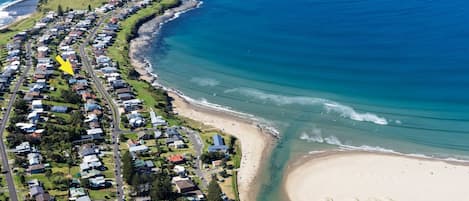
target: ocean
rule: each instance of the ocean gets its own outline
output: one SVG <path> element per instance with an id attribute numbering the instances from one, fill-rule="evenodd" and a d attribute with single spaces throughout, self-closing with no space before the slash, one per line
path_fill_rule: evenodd
<path id="1" fill-rule="evenodd" d="M 275 126 L 282 136 L 262 172 L 260 200 L 282 200 L 281 185 L 284 169 L 291 159 L 312 151 L 335 148 L 370 150 L 401 153 L 443 158 L 469 159 L 469 39 L 469 2 L 460 0 L 450 2 L 439 0 L 428 1 L 414 0 L 403 1 L 383 0 L 293 0 L 288 1 L 266 0 L 237 1 L 227 0 L 206 0 L 200 8 L 184 14 L 164 26 L 146 52 L 146 56 L 159 76 L 163 85 L 175 88 L 195 99 L 225 106 L 234 110 L 251 114 Z"/>
<path id="2" fill-rule="evenodd" d="M 15 19 L 21 16 L 27 15 L 32 13 L 35 12 L 38 1 L 39 0 L 0 0 L 0 27 L 2 27 L 11 23 L 15 21 Z"/>

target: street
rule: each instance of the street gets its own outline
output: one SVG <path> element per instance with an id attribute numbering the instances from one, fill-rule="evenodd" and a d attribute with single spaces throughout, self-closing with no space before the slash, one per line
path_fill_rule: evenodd
<path id="1" fill-rule="evenodd" d="M 3 142 L 4 137 L 3 135 L 7 125 L 10 114 L 16 99 L 17 93 L 29 71 L 32 65 L 31 56 L 31 40 L 26 43 L 27 58 L 27 62 L 26 67 L 17 82 L 9 100 L 8 106 L 6 109 L 5 113 L 1 122 L 0 131 L 0 138 L 2 139 L 0 143 L 0 156 L 2 160 L 2 170 L 6 171 L 5 175 L 9 190 L 9 196 L 11 201 L 18 201 L 18 197 L 10 167 L 9 166 L 8 159 L 5 147 L 4 140 Z"/>
<path id="2" fill-rule="evenodd" d="M 111 132 L 113 142 L 119 137 L 120 131 L 119 127 L 120 121 L 120 116 L 118 108 L 110 94 L 106 91 L 99 77 L 97 77 L 95 73 L 91 64 L 90 59 L 86 53 L 85 48 L 89 43 L 95 36 L 98 28 L 107 18 L 108 15 L 102 17 L 92 30 L 85 40 L 80 46 L 79 50 L 83 65 L 95 84 L 98 91 L 110 106 L 112 114 L 112 122 L 113 128 Z M 124 193 L 121 169 L 121 163 L 119 151 L 119 147 L 118 143 L 113 143 L 113 153 L 115 157 L 115 173 L 117 193 L 117 199 L 120 201 L 124 200 L 123 197 Z"/>

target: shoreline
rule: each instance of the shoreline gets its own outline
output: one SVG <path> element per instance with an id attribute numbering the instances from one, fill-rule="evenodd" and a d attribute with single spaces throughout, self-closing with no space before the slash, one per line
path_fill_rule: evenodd
<path id="1" fill-rule="evenodd" d="M 156 17 L 142 24 L 138 29 L 138 36 L 129 42 L 129 56 L 133 67 L 140 75 L 140 79 L 149 83 L 154 87 L 163 88 L 173 100 L 173 109 L 177 114 L 215 128 L 235 137 L 240 141 L 242 154 L 241 163 L 238 173 L 238 188 L 240 200 L 255 200 L 261 183 L 255 183 L 262 165 L 270 155 L 272 149 L 279 134 L 275 129 L 262 123 L 251 115 L 234 111 L 214 104 L 210 104 L 200 103 L 186 96 L 181 92 L 175 89 L 170 89 L 158 83 L 158 76 L 154 73 L 151 65 L 143 55 L 142 53 L 150 44 L 155 38 L 165 23 L 178 18 L 180 14 L 187 12 L 200 6 L 204 2 L 193 0 L 182 1 L 179 6 L 168 10 L 162 15 Z"/>
<path id="2" fill-rule="evenodd" d="M 338 150 L 319 151 L 297 157 L 291 161 L 285 170 L 281 189 L 285 200 L 298 201 L 331 198 L 335 200 L 353 199 L 357 198 L 364 199 L 391 199 L 391 194 L 393 200 L 428 200 L 429 197 L 418 197 L 419 193 L 412 186 L 418 185 L 420 189 L 425 189 L 435 194 L 430 196 L 438 200 L 445 194 L 436 194 L 440 192 L 455 191 L 459 192 L 463 189 L 450 188 L 446 180 L 455 181 L 451 184 L 463 186 L 467 184 L 461 184 L 462 180 L 469 182 L 469 161 L 455 161 L 394 153 L 389 153 L 374 151 L 350 150 Z M 445 197 L 449 200 L 460 200 L 465 198 L 457 197 Z M 414 181 L 418 182 L 405 186 L 400 184 L 407 184 Z M 462 195 L 453 192 L 452 196 Z M 344 186 L 354 186 L 354 188 L 348 188 Z M 359 189 L 364 185 L 366 189 Z M 440 190 L 436 192 L 433 187 Z M 388 191 L 393 193 L 387 195 Z M 445 186 L 436 186 L 440 184 Z"/>
<path id="3" fill-rule="evenodd" d="M 255 200 L 260 184 L 255 182 L 259 175 L 259 171 L 263 164 L 269 156 L 275 142 L 274 134 L 269 132 L 267 129 L 262 129 L 262 127 L 253 120 L 246 119 L 235 114 L 198 104 L 189 100 L 177 93 L 171 90 L 168 90 L 168 94 L 173 99 L 172 103 L 175 112 L 179 115 L 189 118 L 220 130 L 239 139 L 241 146 L 242 155 L 241 162 L 241 166 L 238 172 L 238 185 L 240 200 Z"/>
<path id="4" fill-rule="evenodd" d="M 1 26 L 0 25 L 0 30 L 5 30 L 9 28 L 13 25 L 23 20 L 28 18 L 38 11 L 36 11 L 36 9 L 34 9 L 30 11 L 32 12 L 22 13 L 18 15 L 17 10 L 18 9 L 24 9 L 22 4 L 28 4 L 30 0 L 14 0 L 16 1 L 6 2 L 0 5 L 0 13 L 2 12 L 7 14 L 8 15 L 4 17 L 10 17 L 11 21 Z M 37 7 L 37 0 L 35 3 Z M 11 15 L 13 11 L 14 13 L 15 14 Z M 16 9 L 14 8 L 19 7 Z"/>
<path id="5" fill-rule="evenodd" d="M 134 68 L 140 75 L 140 79 L 141 79 L 153 85 L 159 76 L 154 73 L 151 65 L 143 55 L 143 51 L 147 49 L 151 42 L 153 41 L 160 30 L 165 23 L 177 18 L 181 14 L 187 12 L 198 7 L 204 2 L 195 0 L 185 0 L 178 6 L 165 11 L 166 12 L 162 15 L 157 16 L 147 22 L 143 23 L 138 29 L 138 33 L 137 37 L 132 39 L 129 44 L 129 55 L 131 64 Z"/>

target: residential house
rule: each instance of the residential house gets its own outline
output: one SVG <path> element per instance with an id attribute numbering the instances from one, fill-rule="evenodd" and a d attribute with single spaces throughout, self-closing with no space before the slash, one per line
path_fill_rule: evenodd
<path id="1" fill-rule="evenodd" d="M 177 154 L 178 155 L 173 155 L 169 157 L 168 156 L 168 161 L 174 164 L 181 164 L 185 162 L 185 160 L 184 156 Z"/>
<path id="2" fill-rule="evenodd" d="M 213 145 L 209 147 L 208 146 L 208 151 L 211 152 L 219 152 L 219 151 L 223 152 L 227 152 L 228 148 L 224 143 L 223 139 L 220 135 L 216 134 L 212 137 L 213 139 Z"/>

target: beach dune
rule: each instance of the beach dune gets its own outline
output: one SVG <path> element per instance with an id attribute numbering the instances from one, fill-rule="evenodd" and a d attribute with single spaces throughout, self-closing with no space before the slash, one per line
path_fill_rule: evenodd
<path id="1" fill-rule="evenodd" d="M 401 156 L 401 155 L 360 152 L 345 153 L 339 152 L 320 154 L 299 159 L 294 166 L 290 167 L 286 175 L 284 185 L 289 200 L 294 201 L 364 201 L 372 200 L 387 201 L 424 201 L 469 200 L 469 165 L 461 163 L 449 163 L 445 161 L 432 160 L 423 158 Z"/>

